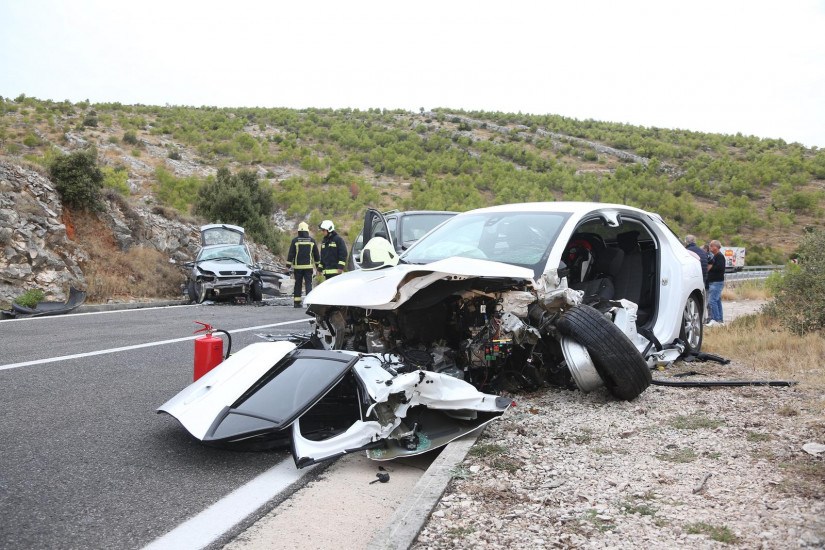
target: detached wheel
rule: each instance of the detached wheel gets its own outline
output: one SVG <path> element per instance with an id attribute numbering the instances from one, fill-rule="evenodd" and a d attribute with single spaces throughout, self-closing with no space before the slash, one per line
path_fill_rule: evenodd
<path id="1" fill-rule="evenodd" d="M 596 369 L 609 391 L 617 398 L 629 401 L 641 394 L 651 383 L 651 374 L 646 362 L 634 345 L 620 329 L 595 308 L 582 304 L 565 313 L 558 321 L 557 328 L 561 334 L 574 340 L 587 348 Z"/>
<path id="2" fill-rule="evenodd" d="M 681 329 L 679 338 L 686 343 L 685 355 L 692 353 L 698 353 L 701 349 L 703 334 L 703 309 L 700 305 L 697 296 L 690 296 L 685 306 L 683 313 Z"/>
<path id="3" fill-rule="evenodd" d="M 250 288 L 249 297 L 251 302 L 261 302 L 263 293 L 262 290 L 262 282 L 258 280 L 254 280 Z"/>

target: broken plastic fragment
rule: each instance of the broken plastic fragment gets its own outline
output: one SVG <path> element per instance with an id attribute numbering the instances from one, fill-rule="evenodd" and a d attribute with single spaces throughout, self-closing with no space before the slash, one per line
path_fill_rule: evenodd
<path id="1" fill-rule="evenodd" d="M 818 456 L 825 452 L 825 445 L 818 443 L 810 442 L 802 445 L 802 450 L 809 454 L 813 456 Z"/>
<path id="2" fill-rule="evenodd" d="M 377 479 L 373 480 L 368 484 L 373 484 L 378 482 L 382 483 L 386 483 L 390 480 L 390 475 L 384 472 L 380 472 L 376 474 Z"/>

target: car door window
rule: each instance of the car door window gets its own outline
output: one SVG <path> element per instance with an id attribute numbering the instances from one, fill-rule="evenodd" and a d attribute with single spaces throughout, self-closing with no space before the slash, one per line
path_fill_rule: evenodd
<path id="1" fill-rule="evenodd" d="M 398 225 L 396 217 L 387 218 L 387 222 L 388 234 L 390 236 L 390 240 L 394 245 L 397 241 L 397 225 Z"/>

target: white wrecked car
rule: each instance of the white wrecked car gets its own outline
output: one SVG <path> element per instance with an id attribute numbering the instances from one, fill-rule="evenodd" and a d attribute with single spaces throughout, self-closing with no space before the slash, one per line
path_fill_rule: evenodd
<path id="1" fill-rule="evenodd" d="M 369 236 L 361 258 L 361 270 L 345 273 L 320 284 L 304 300 L 316 321 L 314 332 L 306 338 L 253 344 L 232 356 L 157 409 L 175 416 L 191 434 L 205 443 L 253 449 L 289 444 L 298 467 L 364 449 L 372 459 L 387 459 L 420 453 L 440 446 L 497 418 L 512 404 L 509 399 L 494 395 L 506 390 L 535 389 L 552 383 L 588 391 L 604 386 L 619 399 L 632 400 L 651 383 L 650 367 L 700 349 L 705 298 L 700 265 L 657 215 L 626 206 L 590 203 L 536 203 L 499 206 L 459 214 L 435 229 L 400 256 L 387 240 Z M 369 231 L 387 231 L 378 222 Z"/>
<path id="2" fill-rule="evenodd" d="M 627 206 L 595 203 L 554 202 L 504 205 L 470 211 L 451 218 L 416 243 L 399 258 L 383 239 L 367 236 L 360 270 L 346 273 L 320 284 L 305 298 L 309 313 L 316 317 L 314 344 L 328 350 L 343 349 L 372 354 L 392 353 L 402 358 L 401 372 L 421 370 L 449 374 L 485 391 L 535 389 L 547 383 L 575 386 L 586 392 L 604 385 L 616 397 L 631 401 L 651 384 L 650 367 L 701 349 L 705 295 L 700 265 L 658 215 Z M 372 223 L 372 232 L 387 232 L 380 224 Z"/>

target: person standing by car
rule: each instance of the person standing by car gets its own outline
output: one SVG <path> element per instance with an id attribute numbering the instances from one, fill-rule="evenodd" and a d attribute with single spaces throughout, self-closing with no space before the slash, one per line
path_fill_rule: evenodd
<path id="1" fill-rule="evenodd" d="M 721 242 L 713 239 L 710 243 L 710 251 L 714 256 L 708 267 L 709 302 L 711 313 L 711 318 L 707 325 L 712 326 L 724 325 L 721 295 L 724 287 L 725 271 L 726 261 L 724 256 L 721 252 Z"/>
<path id="2" fill-rule="evenodd" d="M 307 295 L 312 289 L 312 282 L 313 268 L 320 268 L 320 256 L 317 243 L 309 234 L 307 223 L 302 222 L 298 224 L 298 235 L 291 241 L 287 258 L 287 268 L 293 273 L 295 281 L 293 294 L 294 298 L 294 308 L 301 308 L 302 287 L 305 286 Z"/>
<path id="3" fill-rule="evenodd" d="M 707 279 L 707 269 L 713 261 L 713 255 L 710 251 L 709 242 L 707 242 L 701 247 L 705 255 L 706 261 L 705 280 L 704 278 L 705 286 L 705 293 L 709 298 L 709 285 Z M 706 312 L 705 323 L 708 323 L 711 318 L 712 318 L 710 306 L 710 301 L 708 300 L 706 304 Z"/>
<path id="4" fill-rule="evenodd" d="M 700 262 L 703 275 L 703 279 L 707 291 L 708 263 L 708 255 L 696 242 L 696 237 L 691 234 L 685 235 L 685 244 L 687 250 L 695 254 Z"/>
<path id="5" fill-rule="evenodd" d="M 346 244 L 343 239 L 335 230 L 335 226 L 331 220 L 325 220 L 318 224 L 324 235 L 322 240 L 320 253 L 321 273 L 324 276 L 325 280 L 341 274 L 346 266 L 347 258 L 348 254 Z"/>

